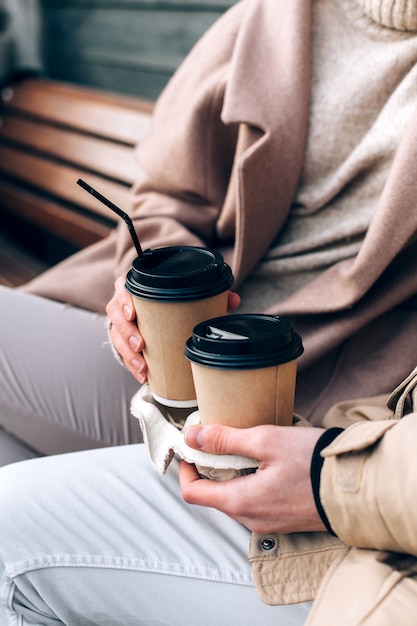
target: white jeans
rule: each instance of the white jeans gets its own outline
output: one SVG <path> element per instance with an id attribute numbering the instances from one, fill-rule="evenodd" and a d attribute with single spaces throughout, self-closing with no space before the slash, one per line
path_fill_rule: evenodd
<path id="1" fill-rule="evenodd" d="M 180 496 L 176 462 L 172 463 L 166 475 L 160 477 L 150 464 L 144 444 L 137 444 L 25 461 L 2 468 L 0 474 L 0 623 L 5 626 L 30 624 L 83 626 L 92 624 L 129 626 L 144 624 L 175 626 L 286 625 L 303 625 L 308 613 L 309 603 L 283 607 L 270 607 L 260 601 L 253 586 L 247 555 L 250 534 L 248 530 L 216 510 L 185 504 Z"/>
<path id="2" fill-rule="evenodd" d="M 311 603 L 271 608 L 260 601 L 254 588 L 247 556 L 250 532 L 218 511 L 184 504 L 178 487 L 177 462 L 172 463 L 167 474 L 162 477 L 151 467 L 144 444 L 130 444 L 140 438 L 137 422 L 129 414 L 130 399 L 138 385 L 115 360 L 106 341 L 103 317 L 0 287 L 0 424 L 4 427 L 0 434 L 0 477 L 0 626 L 50 625 L 85 626 L 91 625 L 252 626 L 300 626 L 306 619 Z M 56 453 L 50 456 L 8 464 L 15 460 Z M 84 448 L 97 448 L 82 452 L 67 452 Z"/>
<path id="3" fill-rule="evenodd" d="M 14 290 L 0 287 L 0 466 L 12 461 L 42 454 L 52 454 L 142 441 L 136 420 L 130 414 L 130 399 L 138 389 L 138 383 L 115 359 L 108 343 L 104 317 L 46 299 L 24 294 Z"/>

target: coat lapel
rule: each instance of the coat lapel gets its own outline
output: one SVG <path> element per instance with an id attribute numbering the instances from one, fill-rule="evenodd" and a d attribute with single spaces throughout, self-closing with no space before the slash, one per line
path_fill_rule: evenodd
<path id="1" fill-rule="evenodd" d="M 234 254 L 233 267 L 237 283 L 247 275 L 269 247 L 286 219 L 301 171 L 308 116 L 310 52 L 310 2 L 305 0 L 266 0 L 262 2 L 255 2 L 246 13 L 235 48 L 222 116 L 223 121 L 228 124 L 239 124 L 238 156 L 234 182 L 238 189 L 238 203 L 236 221 L 236 244 Z M 276 24 L 276 28 L 271 28 L 271 23 Z"/>

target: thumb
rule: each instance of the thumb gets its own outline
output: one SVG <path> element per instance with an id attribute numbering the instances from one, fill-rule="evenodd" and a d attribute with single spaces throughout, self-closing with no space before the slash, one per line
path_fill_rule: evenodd
<path id="1" fill-rule="evenodd" d="M 206 425 L 194 425 L 187 428 L 184 432 L 185 443 L 192 448 L 201 450 L 207 453 L 222 455 L 238 455 L 250 457 L 254 457 L 258 449 L 257 442 L 257 438 L 254 436 L 256 431 L 264 427 L 257 427 L 241 429 L 217 424 L 208 424 Z"/>

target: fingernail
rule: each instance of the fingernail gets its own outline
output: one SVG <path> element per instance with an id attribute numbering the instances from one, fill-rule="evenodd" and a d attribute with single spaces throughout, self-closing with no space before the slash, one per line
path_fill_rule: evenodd
<path id="1" fill-rule="evenodd" d="M 202 448 L 204 443 L 204 428 L 200 426 L 194 425 L 189 427 L 184 430 L 184 439 L 187 445 L 190 445 L 190 447 L 198 448 Z"/>
<path id="2" fill-rule="evenodd" d="M 202 449 L 204 442 L 205 431 L 204 427 L 200 427 L 197 433 L 196 440 L 200 448 L 201 447 Z"/>
<path id="3" fill-rule="evenodd" d="M 123 311 L 126 319 L 130 321 L 131 319 L 133 314 L 132 309 L 130 306 L 126 305 L 123 307 Z"/>
<path id="4" fill-rule="evenodd" d="M 131 363 L 134 370 L 138 372 L 142 372 L 144 366 L 143 362 L 138 359 L 133 359 Z"/>
<path id="5" fill-rule="evenodd" d="M 128 341 L 130 346 L 134 351 L 138 351 L 139 349 L 140 343 L 137 337 L 135 336 L 131 336 Z"/>

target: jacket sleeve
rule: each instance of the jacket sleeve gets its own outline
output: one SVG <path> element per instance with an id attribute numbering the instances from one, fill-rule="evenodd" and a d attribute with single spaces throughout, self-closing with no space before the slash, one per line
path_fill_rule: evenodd
<path id="1" fill-rule="evenodd" d="M 417 413 L 413 412 L 398 420 L 357 423 L 343 431 L 322 453 L 325 458 L 321 474 L 320 499 L 332 528 L 339 538 L 349 545 L 362 548 L 385 550 L 417 555 L 417 507 L 415 503 L 417 492 L 417 458 L 416 454 L 417 428 Z"/>

